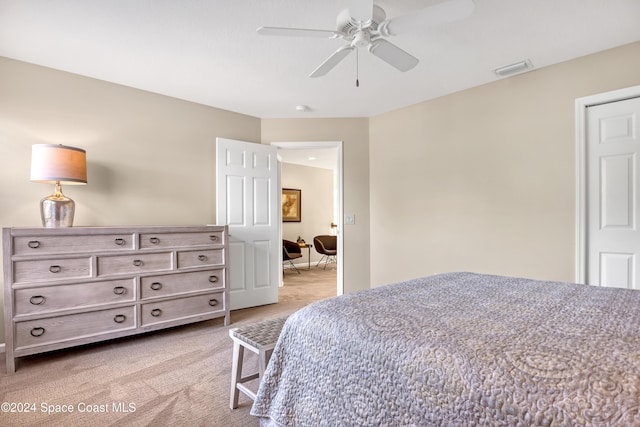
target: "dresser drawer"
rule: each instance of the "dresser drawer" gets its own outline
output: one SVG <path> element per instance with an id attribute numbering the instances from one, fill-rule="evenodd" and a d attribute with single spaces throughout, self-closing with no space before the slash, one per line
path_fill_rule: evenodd
<path id="1" fill-rule="evenodd" d="M 49 344 L 85 337 L 103 334 L 130 329 L 135 329 L 136 325 L 135 318 L 135 307 L 131 306 L 115 309 L 103 310 L 48 318 L 15 323 L 15 340 L 16 350 L 25 347 Z"/>
<path id="2" fill-rule="evenodd" d="M 90 257 L 80 257 L 76 258 L 17 261 L 13 262 L 14 276 L 14 283 L 37 282 L 44 282 L 75 278 L 88 278 L 91 274 L 91 266 Z"/>
<path id="3" fill-rule="evenodd" d="M 194 272 L 143 277 L 141 278 L 140 291 L 140 298 L 145 299 L 198 291 L 221 289 L 225 288 L 224 275 L 224 270 L 220 269 L 218 270 L 198 271 Z"/>
<path id="4" fill-rule="evenodd" d="M 106 234 L 104 235 L 52 236 L 19 236 L 13 237 L 13 255 L 38 255 L 76 253 L 104 251 L 134 250 L 134 241 L 133 234 Z"/>
<path id="5" fill-rule="evenodd" d="M 140 233 L 140 249 L 159 248 L 167 248 L 206 245 L 223 245 L 223 230 L 217 230 L 219 231 L 199 232 L 156 233 Z"/>
<path id="6" fill-rule="evenodd" d="M 172 266 L 172 255 L 169 251 L 165 253 L 142 254 L 107 256 L 99 256 L 97 262 L 98 269 L 97 276 L 104 276 L 122 274 L 135 274 L 163 270 L 170 270 Z"/>
<path id="7" fill-rule="evenodd" d="M 223 265 L 224 263 L 224 253 L 223 249 L 213 249 L 209 250 L 189 251 L 181 251 L 177 253 L 177 268 L 180 269 L 194 267 L 212 266 Z"/>
<path id="8" fill-rule="evenodd" d="M 224 312 L 224 296 L 223 292 L 214 293 L 157 302 L 150 302 L 141 305 L 141 326 L 146 326 L 154 324 L 166 322 L 209 314 Z"/>
<path id="9" fill-rule="evenodd" d="M 53 312 L 61 310 L 121 302 L 135 301 L 135 283 L 134 279 L 119 280 L 87 283 L 19 289 L 14 291 L 14 297 L 15 307 L 14 314 L 18 316 L 30 314 Z"/>

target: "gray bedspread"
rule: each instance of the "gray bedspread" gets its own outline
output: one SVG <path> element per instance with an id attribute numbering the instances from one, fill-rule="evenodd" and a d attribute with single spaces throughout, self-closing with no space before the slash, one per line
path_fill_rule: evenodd
<path id="1" fill-rule="evenodd" d="M 288 426 L 464 426 L 479 425 L 502 426 L 627 426 L 640 425 L 640 291 L 592 287 L 584 285 L 465 273 L 450 273 L 398 283 L 317 302 L 289 316 L 272 356 L 251 412 L 265 425 Z"/>

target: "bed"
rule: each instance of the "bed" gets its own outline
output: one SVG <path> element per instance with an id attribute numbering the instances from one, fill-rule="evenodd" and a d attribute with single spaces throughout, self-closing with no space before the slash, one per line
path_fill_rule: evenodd
<path id="1" fill-rule="evenodd" d="M 285 324 L 262 381 L 251 411 L 266 426 L 345 426 L 512 425 L 621 426 L 640 425 L 640 291 L 459 272 L 432 276 L 384 286 L 316 302 L 291 315 Z"/>

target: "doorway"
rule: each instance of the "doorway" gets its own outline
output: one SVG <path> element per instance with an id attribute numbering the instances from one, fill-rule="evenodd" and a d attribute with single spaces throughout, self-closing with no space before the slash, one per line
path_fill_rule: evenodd
<path id="1" fill-rule="evenodd" d="M 576 281 L 593 285 L 640 289 L 640 268 L 639 264 L 640 250 L 640 238 L 638 228 L 640 224 L 640 186 L 637 170 L 637 158 L 640 154 L 640 136 L 637 131 L 640 108 L 640 86 L 629 88 L 583 98 L 576 100 L 577 180 L 576 219 Z"/>
<path id="2" fill-rule="evenodd" d="M 284 158 L 291 157 L 286 154 L 297 154 L 304 153 L 306 157 L 316 157 L 316 160 L 327 157 L 331 158 L 333 163 L 334 179 L 333 191 L 334 195 L 334 219 L 337 238 L 337 252 L 336 295 L 342 295 L 344 290 L 343 279 L 343 268 L 344 264 L 343 257 L 344 250 L 343 219 L 343 165 L 342 158 L 343 152 L 342 141 L 316 141 L 314 142 L 273 142 L 272 145 L 278 148 L 278 152 Z M 325 155 L 330 152 L 336 154 L 333 157 Z M 283 187 L 280 179 L 280 189 Z M 315 152 L 317 156 L 310 156 Z"/>

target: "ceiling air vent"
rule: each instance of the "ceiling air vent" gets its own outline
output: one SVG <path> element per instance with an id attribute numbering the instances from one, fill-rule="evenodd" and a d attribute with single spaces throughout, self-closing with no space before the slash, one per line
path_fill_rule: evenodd
<path id="1" fill-rule="evenodd" d="M 526 60 L 521 61 L 499 67 L 493 70 L 495 74 L 499 77 L 505 77 L 527 71 L 533 68 L 533 66 L 530 60 L 526 58 Z"/>

